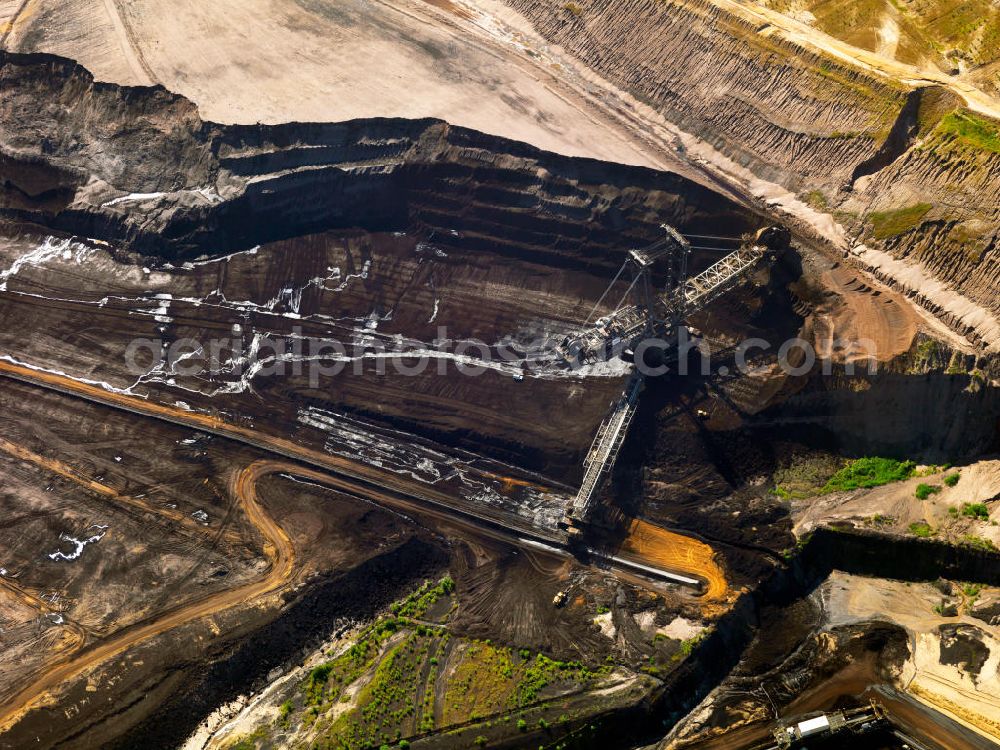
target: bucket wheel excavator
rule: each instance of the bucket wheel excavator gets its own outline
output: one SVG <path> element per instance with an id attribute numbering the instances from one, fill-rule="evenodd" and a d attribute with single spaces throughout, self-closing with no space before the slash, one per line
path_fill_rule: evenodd
<path id="1" fill-rule="evenodd" d="M 772 225 L 742 237 L 682 234 L 669 225 L 661 225 L 665 236 L 646 247 L 630 250 L 625 261 L 593 309 L 584 326 L 565 337 L 557 348 L 558 355 L 568 366 L 577 367 L 623 355 L 627 358 L 646 340 L 673 341 L 688 317 L 738 285 L 762 262 L 773 262 L 790 245 L 790 231 L 783 226 Z M 627 381 L 624 390 L 600 425 L 583 463 L 584 474 L 580 489 L 567 507 L 563 524 L 574 537 L 592 520 L 599 492 L 614 464 L 635 413 L 646 376 L 636 367 Z M 688 277 L 688 264 L 693 250 L 723 252 L 723 257 L 696 275 Z M 632 279 L 612 312 L 590 322 L 591 318 L 607 297 L 617 288 L 622 277 Z M 665 267 L 667 280 L 662 291 L 654 292 L 652 272 L 659 263 Z"/>

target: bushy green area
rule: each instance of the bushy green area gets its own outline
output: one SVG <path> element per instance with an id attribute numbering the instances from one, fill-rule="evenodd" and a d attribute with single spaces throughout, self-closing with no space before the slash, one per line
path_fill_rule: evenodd
<path id="1" fill-rule="evenodd" d="M 927 500 L 930 496 L 941 492 L 941 487 L 937 485 L 930 485 L 925 483 L 921 483 L 916 487 L 915 494 L 916 498 L 920 500 Z"/>
<path id="2" fill-rule="evenodd" d="M 923 218 L 933 206 L 928 203 L 919 203 L 911 206 L 879 212 L 872 212 L 867 217 L 873 227 L 872 235 L 877 239 L 885 239 L 899 235 L 918 226 Z"/>
<path id="3" fill-rule="evenodd" d="M 439 599 L 451 595 L 454 590 L 454 581 L 449 577 L 445 577 L 435 585 L 428 582 L 401 602 L 392 605 L 391 611 L 399 617 L 419 619 L 424 618 L 427 613 Z"/>
<path id="4" fill-rule="evenodd" d="M 796 500 L 809 498 L 821 493 L 822 489 L 831 476 L 841 467 L 842 460 L 832 455 L 820 454 L 793 457 L 789 464 L 777 470 L 774 474 L 774 494 L 784 500 Z"/>
<path id="5" fill-rule="evenodd" d="M 981 520 L 989 520 L 989 510 L 987 505 L 983 503 L 963 503 L 961 510 L 961 515 Z"/>
<path id="6" fill-rule="evenodd" d="M 996 546 L 991 540 L 974 536 L 975 535 L 966 535 L 961 538 L 960 543 L 965 546 L 983 551 L 994 552 L 998 551 Z"/>
<path id="7" fill-rule="evenodd" d="M 970 601 L 973 604 L 983 589 L 983 585 L 974 583 L 967 583 L 962 586 L 962 592 Z"/>
<path id="8" fill-rule="evenodd" d="M 401 737 L 403 723 L 415 716 L 417 709 L 415 701 L 422 674 L 422 667 L 429 652 L 438 647 L 440 638 L 436 635 L 421 636 L 411 631 L 402 641 L 391 648 L 378 664 L 373 677 L 358 693 L 356 708 L 343 714 L 328 728 L 322 728 L 326 744 L 316 743 L 313 748 L 369 748 L 384 742 L 394 742 Z"/>
<path id="9" fill-rule="evenodd" d="M 956 486 L 960 479 L 960 474 L 956 473 L 954 474 L 948 475 L 943 478 L 943 481 L 946 486 L 951 487 Z"/>
<path id="10" fill-rule="evenodd" d="M 520 676 L 515 689 L 516 705 L 510 707 L 524 707 L 537 701 L 541 691 L 546 687 L 557 682 L 567 681 L 584 683 L 606 674 L 611 668 L 602 666 L 595 673 L 578 661 L 565 662 L 551 659 L 542 654 L 537 654 L 533 662 L 529 661 Z"/>
<path id="11" fill-rule="evenodd" d="M 349 649 L 328 661 L 313 667 L 301 684 L 299 695 L 281 705 L 275 725 L 283 729 L 299 722 L 312 729 L 311 750 L 359 750 L 386 746 L 400 748 L 408 737 L 437 730 L 436 715 L 442 728 L 497 715 L 509 722 L 520 710 L 543 703 L 543 691 L 551 686 L 561 693 L 582 688 L 610 672 L 611 666 L 593 670 L 578 662 L 561 662 L 525 649 L 515 650 L 485 641 L 454 639 L 445 626 L 414 621 L 454 592 L 454 582 L 448 577 L 435 584 L 426 584 L 390 608 L 392 612 L 361 632 Z"/>
<path id="12" fill-rule="evenodd" d="M 987 119 L 965 110 L 956 110 L 944 116 L 938 127 L 938 132 L 954 137 L 975 148 L 1000 154 L 1000 130 L 996 122 Z"/>
<path id="13" fill-rule="evenodd" d="M 829 207 L 829 203 L 824 193 L 820 190 L 812 190 L 805 195 L 804 198 L 805 202 L 812 207 L 819 210 L 825 210 Z"/>
<path id="14" fill-rule="evenodd" d="M 925 339 L 918 344 L 913 355 L 913 365 L 910 371 L 919 373 L 933 366 L 938 356 L 939 347 L 937 342 L 933 339 Z"/>
<path id="15" fill-rule="evenodd" d="M 930 525 L 925 522 L 915 522 L 910 524 L 909 529 L 911 533 L 920 538 L 928 538 L 934 535 L 934 531 Z"/>
<path id="16" fill-rule="evenodd" d="M 891 458 L 873 457 L 867 457 L 853 460 L 833 475 L 822 488 L 821 492 L 825 493 L 863 488 L 871 488 L 906 479 L 914 474 L 916 466 L 913 461 L 899 461 Z"/>

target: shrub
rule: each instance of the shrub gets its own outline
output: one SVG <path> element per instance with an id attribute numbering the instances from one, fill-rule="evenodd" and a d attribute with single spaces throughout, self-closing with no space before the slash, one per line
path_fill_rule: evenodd
<path id="1" fill-rule="evenodd" d="M 961 515 L 968 517 L 975 518 L 979 520 L 989 520 L 989 510 L 985 503 L 963 503 L 961 510 Z"/>
<path id="2" fill-rule="evenodd" d="M 915 522 L 910 524 L 909 531 L 916 536 L 922 538 L 928 538 L 932 536 L 934 532 L 931 526 L 925 522 Z"/>
<path id="3" fill-rule="evenodd" d="M 982 551 L 993 552 L 998 552 L 997 548 L 991 540 L 970 535 L 964 535 L 960 541 L 961 544 L 968 547 Z"/>
<path id="4" fill-rule="evenodd" d="M 944 484 L 948 487 L 954 487 L 959 482 L 960 478 L 960 474 L 956 473 L 955 474 L 947 475 L 943 479 Z"/>
<path id="5" fill-rule="evenodd" d="M 478 735 L 475 739 L 475 744 L 479 747 L 485 747 L 487 743 L 487 739 L 482 735 Z"/>
<path id="6" fill-rule="evenodd" d="M 971 599 L 975 599 L 981 592 L 984 587 L 980 584 L 969 583 L 964 585 L 962 589 L 965 596 Z"/>
<path id="7" fill-rule="evenodd" d="M 938 614 L 944 617 L 956 617 L 958 614 L 958 609 L 957 604 L 943 601 L 934 607 L 934 611 Z"/>
<path id="8" fill-rule="evenodd" d="M 283 703 L 282 703 L 279 709 L 278 724 L 284 727 L 288 725 L 289 718 L 293 710 L 293 704 L 291 700 L 287 700 Z"/>
<path id="9" fill-rule="evenodd" d="M 821 492 L 826 493 L 830 492 L 874 487 L 909 478 L 915 472 L 915 463 L 911 461 L 898 461 L 894 459 L 875 457 L 867 457 L 853 460 L 833 475 L 822 488 Z"/>
<path id="10" fill-rule="evenodd" d="M 527 722 L 523 718 L 519 718 L 517 722 L 517 727 L 520 732 L 525 732 L 527 728 Z"/>
<path id="11" fill-rule="evenodd" d="M 941 491 L 941 487 L 937 485 L 931 485 L 924 483 L 920 483 L 915 490 L 915 494 L 916 498 L 923 501 L 928 499 L 932 494 L 936 494 Z"/>

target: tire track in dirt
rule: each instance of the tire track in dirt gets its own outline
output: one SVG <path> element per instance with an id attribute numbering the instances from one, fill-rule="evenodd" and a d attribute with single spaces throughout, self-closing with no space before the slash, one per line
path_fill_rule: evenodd
<path id="1" fill-rule="evenodd" d="M 705 603 L 719 603 L 727 598 L 731 590 L 724 571 L 715 559 L 715 551 L 707 544 L 695 538 L 674 532 L 637 518 L 632 521 L 619 554 L 644 564 L 672 570 L 684 570 L 705 580 L 707 585 L 704 597 Z"/>
<path id="2" fill-rule="evenodd" d="M 230 478 L 229 491 L 237 499 L 247 518 L 263 537 L 263 551 L 269 562 L 268 570 L 262 578 L 223 592 L 212 594 L 128 626 L 110 638 L 57 661 L 14 696 L 0 715 L 0 733 L 10 728 L 29 710 L 47 700 L 54 700 L 52 693 L 62 685 L 94 667 L 140 643 L 179 626 L 274 593 L 291 580 L 294 573 L 295 550 L 288 535 L 260 503 L 255 489 L 262 476 L 287 473 L 403 512 L 436 518 L 449 526 L 463 528 L 510 543 L 526 542 L 512 532 L 494 528 L 497 522 L 468 516 L 434 499 L 412 498 L 394 483 L 373 488 L 369 469 L 331 456 L 317 454 L 326 463 L 348 466 L 353 470 L 307 468 L 293 459 L 258 460 Z M 0 361 L 0 373 L 26 382 L 189 427 L 199 427 L 270 451 L 294 450 L 293 455 L 315 461 L 314 452 L 290 441 L 269 436 L 265 439 L 247 428 L 231 425 L 211 416 L 185 411 L 111 391 L 67 377 Z M 622 551 L 641 564 L 644 559 L 658 565 L 663 562 L 702 577 L 709 583 L 705 601 L 719 602 L 729 590 L 723 571 L 714 562 L 714 551 L 705 543 L 635 520 Z M 103 496 L 149 508 L 55 460 L 48 459 L 0 438 L 0 448 L 12 455 L 36 463 Z M 569 554 L 558 548 L 544 546 L 533 552 L 563 559 Z"/>
<path id="3" fill-rule="evenodd" d="M 6 44 L 9 37 L 20 21 L 22 21 L 29 6 L 35 0 L 23 0 L 9 21 L 0 26 L 0 49 L 6 49 Z"/>
<path id="4" fill-rule="evenodd" d="M 147 85 L 154 85 L 157 81 L 156 77 L 144 58 L 136 36 L 128 21 L 121 12 L 115 0 L 104 0 L 104 5 L 108 16 L 113 26 L 121 49 L 127 63 L 140 84 Z"/>

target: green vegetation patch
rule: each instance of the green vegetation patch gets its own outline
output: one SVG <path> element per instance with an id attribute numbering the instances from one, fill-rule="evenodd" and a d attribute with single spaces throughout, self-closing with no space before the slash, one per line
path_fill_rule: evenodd
<path id="1" fill-rule="evenodd" d="M 831 455 L 821 454 L 822 455 L 795 456 L 789 465 L 776 471 L 773 478 L 775 484 L 773 494 L 785 500 L 801 500 L 821 494 L 824 486 L 833 474 L 842 467 L 842 460 Z"/>
<path id="2" fill-rule="evenodd" d="M 401 618 L 428 619 L 428 613 L 439 608 L 435 606 L 439 601 L 450 597 L 455 588 L 454 581 L 449 577 L 444 577 L 436 585 L 426 581 L 421 588 L 411 594 L 405 599 L 391 605 L 391 612 Z"/>
<path id="3" fill-rule="evenodd" d="M 989 511 L 988 506 L 984 503 L 963 503 L 961 510 L 961 514 L 964 516 L 974 518 L 978 520 L 989 520 Z"/>
<path id="4" fill-rule="evenodd" d="M 877 239 L 885 239 L 900 235 L 918 226 L 933 206 L 929 203 L 919 203 L 911 206 L 870 213 L 867 218 L 873 228 L 872 234 Z"/>
<path id="5" fill-rule="evenodd" d="M 925 483 L 921 483 L 916 487 L 915 494 L 916 498 L 922 501 L 927 500 L 931 495 L 940 493 L 942 488 L 937 485 L 930 485 Z"/>
<path id="6" fill-rule="evenodd" d="M 1000 154 L 1000 125 L 995 121 L 987 119 L 966 110 L 956 110 L 943 117 L 937 129 L 938 133 L 955 138 L 964 143 L 977 149 Z"/>
<path id="7" fill-rule="evenodd" d="M 331 721 L 322 718 L 316 725 L 318 737 L 312 746 L 316 750 L 339 748 L 369 748 L 396 742 L 405 734 L 412 734 L 418 725 L 418 712 L 426 707 L 423 689 L 429 655 L 438 651 L 445 636 L 437 632 L 427 632 L 423 635 L 408 630 L 398 642 L 394 641 L 378 661 L 371 679 L 358 691 L 354 707 Z"/>
<path id="8" fill-rule="evenodd" d="M 829 207 L 829 202 L 822 190 L 814 189 L 805 194 L 804 201 L 810 206 L 818 210 L 827 210 Z"/>
<path id="9" fill-rule="evenodd" d="M 452 638 L 446 626 L 419 621 L 428 615 L 454 607 L 454 582 L 448 577 L 435 584 L 428 583 L 390 607 L 393 613 L 361 631 L 354 643 L 340 655 L 312 668 L 301 684 L 299 694 L 280 706 L 276 726 L 287 727 L 295 720 L 312 729 L 311 750 L 356 750 L 382 747 L 403 748 L 406 737 L 502 715 L 509 722 L 521 710 L 553 696 L 590 688 L 613 669 L 612 664 L 593 670 L 578 662 L 561 662 L 525 649 L 515 650 L 483 641 Z"/>
<path id="10" fill-rule="evenodd" d="M 967 583 L 962 585 L 962 592 L 969 601 L 969 606 L 973 605 L 983 589 L 983 585 L 974 583 Z"/>
<path id="11" fill-rule="evenodd" d="M 960 543 L 964 546 L 983 551 L 992 552 L 998 552 L 996 545 L 991 540 L 974 536 L 975 535 L 966 535 L 961 538 Z"/>
<path id="12" fill-rule="evenodd" d="M 920 538 L 928 538 L 934 535 L 934 530 L 927 522 L 915 522 L 910 524 L 909 529 L 912 534 Z"/>
<path id="13" fill-rule="evenodd" d="M 943 617 L 954 617 L 958 616 L 958 605 L 953 602 L 943 601 L 933 608 L 935 612 Z"/>
<path id="14" fill-rule="evenodd" d="M 822 488 L 820 492 L 825 493 L 875 487 L 910 478 L 914 473 L 916 466 L 913 461 L 899 461 L 895 459 L 879 457 L 864 457 L 852 461 L 833 475 Z"/>
<path id="15" fill-rule="evenodd" d="M 552 659 L 542 654 L 533 655 L 526 648 L 515 651 L 486 642 L 474 641 L 456 656 L 444 693 L 442 712 L 443 724 L 449 725 L 522 709 L 537 703 L 542 699 L 547 688 L 556 688 L 560 691 L 583 688 L 609 673 L 612 667 L 606 666 L 593 670 L 576 661 L 565 662 Z"/>
<path id="16" fill-rule="evenodd" d="M 956 473 L 945 476 L 942 481 L 948 487 L 953 487 L 957 485 L 960 479 L 960 474 Z"/>

